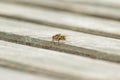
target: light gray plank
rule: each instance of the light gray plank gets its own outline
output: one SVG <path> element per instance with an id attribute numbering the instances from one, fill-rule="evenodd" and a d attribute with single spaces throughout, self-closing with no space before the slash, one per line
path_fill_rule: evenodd
<path id="1" fill-rule="evenodd" d="M 66 30 L 62 29 L 54 28 L 47 26 L 39 25 L 25 22 L 12 20 L 13 19 L 7 19 L 1 18 L 0 21 L 0 38 L 6 40 L 12 41 L 16 41 L 25 44 L 23 43 L 33 44 L 31 45 L 40 47 L 39 46 L 44 48 L 57 50 L 62 51 L 63 51 L 75 54 L 84 55 L 100 59 L 103 59 L 111 61 L 120 62 L 120 40 L 116 39 L 109 38 L 88 34 Z M 51 36 L 58 33 L 60 33 L 66 35 L 67 39 L 65 42 L 61 43 L 61 45 L 60 46 L 56 44 L 55 46 L 51 41 Z M 51 42 L 46 42 L 49 41 Z"/>
<path id="2" fill-rule="evenodd" d="M 64 12 L 54 11 L 46 9 L 41 8 L 37 9 L 23 6 L 19 5 L 3 3 L 0 3 L 0 7 L 3 7 L 0 10 L 0 15 L 6 17 L 4 16 L 18 19 L 21 19 L 27 21 L 43 24 L 47 25 L 51 25 L 52 27 L 56 27 L 61 28 L 73 30 L 77 31 L 84 32 L 97 35 L 101 35 L 103 36 L 115 38 L 120 39 L 120 32 L 119 34 L 120 28 L 120 22 L 118 21 L 107 20 L 105 19 L 95 18 L 79 15 L 72 14 Z"/>
<path id="3" fill-rule="evenodd" d="M 12 2 L 17 3 L 21 3 L 27 5 L 27 4 L 33 6 L 37 5 L 38 6 L 42 6 L 44 7 L 57 9 L 62 10 L 68 11 L 76 13 L 84 14 L 94 16 L 105 18 L 113 19 L 118 20 L 120 20 L 120 14 L 119 16 L 120 11 L 118 7 L 118 9 L 116 8 L 107 7 L 103 6 L 90 5 L 82 4 L 78 5 L 80 4 L 74 4 L 67 2 L 66 3 L 58 0 L 59 1 L 55 0 L 49 0 L 51 1 L 47 0 L 33 0 L 35 1 L 31 0 L 1 0 L 4 1 Z"/>
<path id="4" fill-rule="evenodd" d="M 42 75 L 36 75 L 29 73 L 25 72 L 27 73 L 21 71 L 8 68 L 0 67 L 0 80 L 58 80 L 53 78 L 52 78 L 48 76 Z M 0 61 L 0 63 L 1 63 L 1 62 Z M 0 66 L 1 66 L 1 65 L 0 64 Z"/>
<path id="5" fill-rule="evenodd" d="M 62 1 L 75 3 L 90 4 L 95 5 L 105 6 L 117 8 L 120 8 L 120 1 L 118 0 L 62 0 Z"/>
<path id="6" fill-rule="evenodd" d="M 120 65 L 108 62 L 101 61 L 88 58 L 76 56 L 75 55 L 71 55 L 54 51 L 47 50 L 43 49 L 26 46 L 18 44 L 10 43 L 11 42 L 0 41 L 0 65 L 18 69 L 25 71 L 24 70 L 31 72 L 38 73 L 43 74 L 41 73 L 54 77 L 53 79 L 57 77 L 58 79 L 67 80 L 119 80 L 120 78 Z"/>

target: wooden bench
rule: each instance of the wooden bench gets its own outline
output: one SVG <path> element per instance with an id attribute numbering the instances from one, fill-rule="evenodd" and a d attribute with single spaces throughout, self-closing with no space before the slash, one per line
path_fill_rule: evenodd
<path id="1" fill-rule="evenodd" d="M 3 67 L 8 67 L 31 73 L 31 74 L 35 74 L 39 76 L 39 75 L 44 77 L 45 76 L 52 76 L 50 77 L 57 80 L 58 79 L 67 80 L 65 79 L 72 80 L 81 80 L 79 79 L 86 80 L 107 80 L 105 79 L 114 80 L 112 79 L 119 80 L 120 78 L 120 65 L 108 62 L 101 61 L 88 58 L 72 55 L 59 52 L 53 51 L 37 48 L 26 46 L 18 44 L 10 43 L 11 42 L 0 41 L 0 61 L 0 65 L 5 66 Z"/>
<path id="2" fill-rule="evenodd" d="M 103 59 L 110 61 L 120 62 L 120 52 L 119 54 L 120 48 L 120 40 L 98 36 L 77 32 L 55 28 L 50 27 L 48 26 L 38 25 L 30 23 L 20 21 L 16 21 L 11 19 L 0 18 L 0 23 L 2 23 L 1 27 L 0 28 L 0 35 L 1 39 L 10 41 L 14 41 L 19 43 L 20 42 L 24 44 L 27 44 L 33 46 L 36 44 L 37 47 L 43 47 L 48 49 L 52 49 L 60 51 L 63 51 L 71 53 L 80 55 L 89 56 L 94 58 Z M 58 46 L 60 45 L 55 45 L 50 41 L 52 41 L 51 39 L 52 35 L 57 34 L 57 33 L 61 33 L 67 35 L 67 41 L 63 43 L 65 44 Z M 42 43 L 41 41 L 42 39 Z M 102 40 L 102 44 L 101 42 Z M 50 45 L 47 45 L 48 44 Z"/>
<path id="3" fill-rule="evenodd" d="M 116 1 L 103 1 L 95 0 L 91 1 L 85 0 L 68 0 L 39 0 L 0 0 L 0 8 L 1 6 L 0 13 L 0 80 L 27 80 L 25 79 L 34 80 L 120 80 L 120 31 L 120 21 L 119 23 L 120 18 L 119 11 L 120 13 L 119 6 L 119 0 L 115 6 Z M 57 42 L 53 43 L 51 36 L 60 33 L 66 36 L 66 41 L 62 41 L 58 44 Z"/>
<path id="4" fill-rule="evenodd" d="M 119 27 L 120 25 L 118 21 L 106 20 L 107 19 L 95 18 L 81 15 L 77 15 L 61 11 L 55 11 L 47 9 L 41 8 L 34 8 L 27 6 L 26 7 L 24 6 L 14 4 L 10 3 L 12 4 L 5 3 L 1 3 L 0 6 L 1 7 L 3 8 L 1 9 L 0 10 L 0 15 L 4 17 L 17 19 L 26 21 L 34 23 L 42 24 L 52 26 L 50 27 L 55 27 L 60 28 L 72 30 L 80 32 L 90 33 L 91 34 L 100 35 L 104 36 L 109 37 L 120 39 L 120 35 L 119 30 L 120 32 L 120 27 Z M 9 9 L 11 10 L 8 10 Z"/>
<path id="5" fill-rule="evenodd" d="M 29 0 L 1 0 L 3 1 L 12 2 L 16 4 L 29 5 L 33 7 L 37 7 L 39 6 L 41 7 L 50 8 L 58 10 L 62 10 L 74 13 L 87 15 L 105 18 L 117 20 L 120 20 L 120 14 L 119 16 L 120 11 L 119 8 L 115 8 L 103 6 L 93 5 L 79 4 L 75 4 L 67 2 L 63 2 L 58 0 L 49 0 L 51 1 L 45 0 L 33 0 L 35 1 Z M 115 7 L 118 3 L 118 6 L 120 2 L 118 1 L 117 1 Z M 105 3 L 107 4 L 105 1 L 104 6 L 105 4 Z M 96 1 L 91 1 L 94 2 Z M 96 2 L 98 3 L 97 0 Z"/>

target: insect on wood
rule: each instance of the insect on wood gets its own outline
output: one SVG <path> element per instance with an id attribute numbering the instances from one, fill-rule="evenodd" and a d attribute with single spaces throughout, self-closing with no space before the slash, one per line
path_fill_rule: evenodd
<path id="1" fill-rule="evenodd" d="M 66 36 L 61 34 L 55 34 L 57 35 L 53 35 L 52 38 L 52 42 L 53 42 L 57 41 L 59 45 L 59 41 L 64 40 L 62 41 L 66 40 Z"/>

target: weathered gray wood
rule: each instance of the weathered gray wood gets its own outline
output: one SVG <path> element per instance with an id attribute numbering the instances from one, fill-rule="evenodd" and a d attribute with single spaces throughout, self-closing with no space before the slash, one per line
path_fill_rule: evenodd
<path id="1" fill-rule="evenodd" d="M 47 25 L 51 25 L 52 27 L 56 27 L 61 28 L 73 30 L 77 31 L 84 32 L 97 35 L 101 35 L 103 36 L 115 38 L 120 39 L 120 32 L 119 34 L 120 28 L 120 22 L 116 21 L 114 21 L 103 19 L 95 18 L 79 15 L 72 14 L 64 12 L 59 12 L 41 8 L 37 9 L 23 6 L 19 5 L 3 3 L 0 3 L 0 7 L 3 7 L 0 10 L 0 15 L 5 17 L 9 17 L 17 19 L 21 19 L 27 21 L 43 24 Z"/>
<path id="2" fill-rule="evenodd" d="M 105 61 L 94 60 L 89 58 L 88 58 L 63 53 L 62 52 L 72 53 L 115 62 L 120 62 L 120 34 L 119 34 L 119 31 L 120 31 L 119 25 L 120 26 L 120 22 L 117 22 L 117 21 L 110 21 L 111 20 L 99 19 L 99 18 L 92 18 L 92 17 L 83 16 L 83 15 L 70 14 L 72 13 L 62 12 L 62 11 L 59 11 L 48 10 L 48 9 L 40 8 L 36 7 L 37 9 L 35 9 L 35 7 L 31 8 L 32 6 L 28 6 L 16 5 L 11 3 L 0 3 L 1 4 L 0 7 L 4 7 L 3 9 L 0 10 L 0 16 L 7 18 L 0 18 L 0 39 L 5 40 L 5 41 L 0 41 L 0 66 L 2 66 L 2 67 L 8 67 L 4 69 L 0 67 L 0 74 L 2 74 L 2 75 L 0 75 L 0 80 L 8 80 L 12 79 L 12 80 L 15 79 L 16 80 L 16 76 L 19 78 L 18 80 L 24 80 L 25 78 L 30 80 L 120 80 L 120 65 L 119 64 L 111 63 L 111 62 L 105 62 Z M 61 1 L 60 6 L 56 8 L 55 5 L 52 6 L 52 4 L 57 2 L 51 2 L 50 5 L 47 4 L 47 6 L 46 6 L 46 1 L 42 1 L 40 0 L 41 2 L 44 2 L 39 4 L 31 2 L 29 3 L 29 1 L 20 1 L 20 4 L 25 2 L 25 5 L 27 4 L 32 5 L 32 4 L 35 4 L 33 6 L 41 6 L 55 8 L 55 9 L 68 10 L 69 11 L 68 9 L 62 9 L 62 8 L 65 8 L 65 4 Z M 61 33 L 67 35 L 67 41 L 63 42 L 60 43 L 60 45 L 51 43 L 51 36 L 58 33 Z M 62 52 L 49 51 L 49 50 L 45 50 L 40 48 L 34 48 L 34 47 L 24 46 L 24 45 L 14 44 L 15 43 L 5 42 L 5 41 L 17 42 L 17 43 L 25 44 L 30 46 L 42 47 L 42 48 L 53 49 L 54 50 L 62 51 Z M 94 9 L 93 6 L 89 6 L 89 5 L 74 6 L 73 4 L 74 8 L 76 8 L 77 9 L 79 7 L 87 8 L 90 7 L 91 9 Z M 37 25 L 37 24 L 32 24 L 32 23 L 38 23 L 39 24 L 49 25 L 49 26 Z M 95 34 L 95 35 L 85 34 L 85 33 L 80 33 L 80 32 L 86 32 L 87 33 Z M 12 71 L 11 70 L 8 70 L 6 71 L 7 68 L 17 69 Z M 106 38 L 102 36 L 112 37 L 112 38 Z M 17 21 L 12 19 L 22 20 L 22 21 Z M 19 71 L 29 72 L 29 73 L 24 73 Z M 109 18 L 112 18 L 113 16 L 112 17 L 109 17 L 112 14 L 108 15 Z M 9 76 L 7 75 L 4 77 L 5 74 L 10 74 Z M 96 14 L 103 17 L 100 12 L 100 15 L 98 14 Z M 112 8 L 109 8 L 111 11 L 113 11 Z M 119 20 L 119 17 L 117 18 L 113 18 Z M 70 30 L 63 30 L 63 29 L 70 29 Z M 102 36 L 95 36 L 95 35 L 102 35 Z M 99 7 L 100 9 L 103 9 L 102 7 Z M 112 38 L 118 38 L 118 39 L 112 39 Z M 67 4 L 67 6 L 72 3 Z M 61 5 L 64 5 L 63 7 L 61 7 Z M 54 26 L 54 27 L 57 27 L 57 28 L 52 28 Z M 63 29 L 58 29 L 58 28 L 63 28 Z M 79 32 L 74 32 L 74 31 L 79 31 Z M 26 21 L 26 22 L 22 22 L 22 21 Z M 74 31 L 70 31 L 70 30 L 74 30 Z M 31 22 L 31 23 L 28 23 L 28 22 Z M 16 71 L 16 70 L 19 70 L 19 71 Z M 85 13 L 87 10 L 85 12 L 83 11 Z M 82 13 L 81 11 L 80 13 Z M 89 13 L 91 15 L 91 13 Z M 116 15 L 116 13 L 114 15 Z M 49 32 L 48 30 L 50 30 Z M 28 55 L 27 53 L 29 53 Z M 2 71 L 1 69 L 3 69 Z M 21 78 L 19 78 L 20 76 Z M 105 8 L 108 9 L 108 8 Z M 112 13 L 113 14 L 114 12 Z M 11 19 L 8 19 L 11 18 Z M 100 25 L 97 25 L 100 24 Z M 59 4 L 59 2 L 58 3 Z M 96 10 L 96 8 L 95 9 Z"/>
<path id="3" fill-rule="evenodd" d="M 12 69 L 1 67 L 0 68 L 0 80 L 56 80 L 58 79 L 54 79 L 48 76 L 42 75 L 36 75 L 29 73 L 27 73 L 20 71 Z M 1 62 L 0 61 L 0 63 L 1 63 Z M 1 66 L 1 65 L 0 64 L 0 66 Z"/>
<path id="4" fill-rule="evenodd" d="M 5 40 L 14 41 L 12 42 L 17 41 L 19 44 L 19 42 L 23 44 L 26 43 L 29 45 L 41 47 L 49 49 L 60 50 L 58 51 L 63 51 L 75 54 L 83 55 L 92 57 L 100 59 L 108 60 L 111 61 L 120 62 L 120 40 L 116 39 L 109 38 L 98 36 L 88 34 L 77 32 L 66 30 L 62 29 L 54 28 L 47 26 L 39 25 L 25 22 L 12 20 L 13 19 L 8 19 L 0 18 L 0 38 Z M 48 42 L 46 41 L 51 41 L 51 36 L 58 33 L 59 33 L 67 35 L 67 39 L 64 43 L 63 45 L 62 42 L 60 46 L 56 44 L 55 46 L 52 42 Z"/>
<path id="5" fill-rule="evenodd" d="M 42 75 L 41 74 L 50 76 L 56 79 L 63 80 L 119 80 L 120 78 L 120 65 L 108 62 L 101 61 L 88 58 L 71 55 L 63 53 L 53 51 L 37 48 L 26 46 L 18 44 L 10 43 L 11 42 L 0 41 L 0 65 L 3 66 L 10 67 L 15 69 L 19 69 L 24 71 L 25 70 L 33 73 L 37 73 L 38 75 Z"/>
<path id="6" fill-rule="evenodd" d="M 42 6 L 44 7 L 57 9 L 62 10 L 68 11 L 76 13 L 84 14 L 94 16 L 105 18 L 115 19 L 116 20 L 120 20 L 120 14 L 119 16 L 120 10 L 116 8 L 112 8 L 103 6 L 99 7 L 100 6 L 93 5 L 79 4 L 81 5 L 77 4 L 73 4 L 68 2 L 66 3 L 61 1 L 53 0 L 33 0 L 35 1 L 31 0 L 2 0 L 5 1 L 9 1 L 9 2 L 13 1 L 15 3 L 21 3 L 26 5 L 28 4 L 33 6 L 37 5 L 38 6 Z"/>
<path id="7" fill-rule="evenodd" d="M 117 8 L 120 8 L 120 1 L 118 0 L 62 0 L 62 1 L 75 3 L 79 3 L 82 4 L 80 3 L 85 4 L 90 4 L 100 6 L 105 6 Z"/>

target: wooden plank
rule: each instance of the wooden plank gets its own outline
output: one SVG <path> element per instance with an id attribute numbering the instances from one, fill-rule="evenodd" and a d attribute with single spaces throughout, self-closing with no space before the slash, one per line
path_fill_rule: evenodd
<path id="1" fill-rule="evenodd" d="M 26 7 L 19 5 L 3 3 L 0 3 L 0 7 L 2 7 L 2 9 L 0 9 L 0 15 L 6 17 L 18 19 L 35 23 L 43 24 L 53 26 L 51 27 L 56 27 L 60 28 L 73 30 L 77 31 L 84 32 L 97 35 L 101 35 L 103 36 L 115 38 L 120 39 L 120 32 L 119 34 L 120 28 L 120 22 L 116 21 L 106 20 L 107 19 L 94 18 L 81 15 L 77 15 L 64 12 L 58 11 L 54 11 L 46 9 L 41 8 L 37 9 L 29 7 L 26 6 Z M 9 9 L 11 10 L 8 10 Z"/>
<path id="2" fill-rule="evenodd" d="M 120 40 L 116 39 L 109 38 L 98 36 L 88 34 L 66 30 L 62 29 L 54 28 L 47 26 L 39 25 L 25 22 L 9 19 L 0 18 L 0 39 L 2 39 L 15 42 L 17 41 L 19 43 L 30 45 L 34 46 L 41 47 L 49 49 L 53 49 L 55 50 L 67 52 L 75 54 L 87 56 L 99 59 L 109 60 L 108 61 L 120 62 Z M 59 46 L 58 44 L 54 45 L 51 41 L 51 36 L 58 33 L 59 33 L 67 35 L 67 40 Z"/>
<path id="3" fill-rule="evenodd" d="M 1 0 L 4 1 L 12 2 L 16 3 L 21 4 L 21 3 L 27 5 L 27 4 L 33 6 L 40 6 L 49 8 L 53 8 L 59 10 L 57 9 L 67 11 L 80 14 L 85 14 L 87 15 L 99 17 L 112 19 L 119 20 L 120 20 L 120 14 L 119 16 L 120 11 L 119 8 L 114 8 L 102 6 L 90 5 L 82 4 L 78 5 L 80 4 L 74 4 L 67 2 L 66 3 L 61 1 L 53 0 L 47 1 L 49 0 L 33 0 L 35 1 L 29 0 Z"/>
<path id="4" fill-rule="evenodd" d="M 10 43 L 11 42 L 0 41 L 0 65 L 9 67 L 19 69 L 24 71 L 24 70 L 35 73 L 38 73 L 38 75 L 42 74 L 45 75 L 45 74 L 52 77 L 56 79 L 56 78 L 60 80 L 96 80 L 119 80 L 120 78 L 120 65 L 108 62 L 101 61 L 88 58 L 72 55 L 62 53 L 54 51 L 47 50 L 43 49 L 26 46 L 18 44 Z"/>
<path id="5" fill-rule="evenodd" d="M 92 1 L 88 0 L 61 0 L 67 2 L 77 3 L 80 4 L 78 3 L 86 4 L 90 4 L 100 6 L 105 6 L 109 7 L 120 8 L 120 1 L 118 0 L 90 0 Z"/>
<path id="6" fill-rule="evenodd" d="M 25 72 L 27 73 L 20 71 L 8 68 L 0 67 L 0 80 L 58 80 L 56 79 L 52 79 L 54 78 L 50 79 L 52 78 L 51 77 L 43 75 L 36 75 L 32 74 Z M 0 61 L 0 63 L 1 63 L 1 62 Z M 0 64 L 0 66 L 1 66 L 1 65 Z"/>

